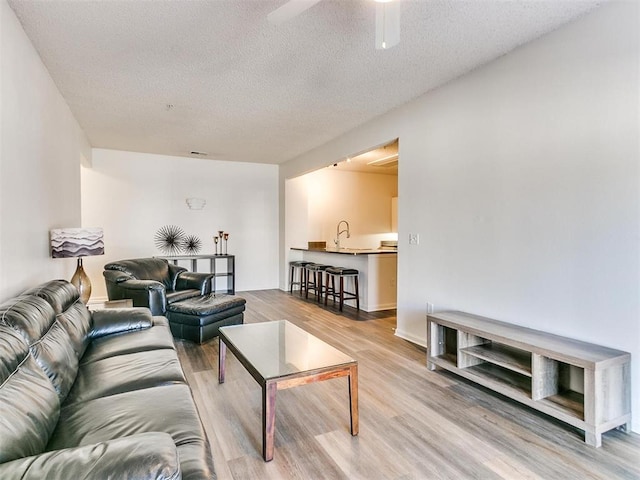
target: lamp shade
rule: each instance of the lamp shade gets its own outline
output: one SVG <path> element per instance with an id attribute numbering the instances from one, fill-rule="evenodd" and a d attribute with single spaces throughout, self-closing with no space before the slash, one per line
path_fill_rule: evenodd
<path id="1" fill-rule="evenodd" d="M 82 257 L 86 256 L 103 255 L 104 251 L 103 228 L 64 228 L 50 230 L 51 256 L 54 258 L 63 258 L 78 257 L 77 264 L 77 268 L 70 282 L 77 288 L 82 302 L 86 304 L 90 297 L 92 288 L 90 280 L 83 268 Z"/>
<path id="2" fill-rule="evenodd" d="M 51 254 L 52 258 L 61 258 L 78 257 L 100 255 L 104 255 L 104 249 L 103 228 L 63 228 L 61 229 L 53 229 L 50 231 L 51 249 Z"/>

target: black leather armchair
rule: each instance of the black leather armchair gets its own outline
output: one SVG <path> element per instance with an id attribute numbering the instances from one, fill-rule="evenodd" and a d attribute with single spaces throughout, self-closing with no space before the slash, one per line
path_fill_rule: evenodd
<path id="1" fill-rule="evenodd" d="M 143 258 L 117 261 L 105 265 L 103 274 L 105 278 L 109 300 L 132 299 L 134 307 L 141 306 L 148 307 L 154 315 L 166 315 L 168 305 L 181 300 L 210 294 L 213 274 L 189 272 L 184 268 L 170 264 L 167 260 L 156 258 Z"/>

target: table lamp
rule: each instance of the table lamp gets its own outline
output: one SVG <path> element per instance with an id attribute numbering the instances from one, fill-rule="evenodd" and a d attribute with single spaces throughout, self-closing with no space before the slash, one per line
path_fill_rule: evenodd
<path id="1" fill-rule="evenodd" d="M 91 292 L 91 283 L 89 278 L 83 268 L 82 257 L 86 256 L 103 255 L 104 251 L 103 228 L 63 228 L 50 230 L 51 250 L 51 254 L 52 258 L 62 258 L 77 257 L 77 268 L 70 282 L 79 290 L 81 301 L 86 304 L 90 298 Z"/>

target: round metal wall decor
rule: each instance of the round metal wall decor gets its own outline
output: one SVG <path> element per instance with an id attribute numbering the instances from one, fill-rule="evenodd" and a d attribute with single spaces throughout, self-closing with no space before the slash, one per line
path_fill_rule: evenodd
<path id="1" fill-rule="evenodd" d="M 186 254 L 193 255 L 198 254 L 202 247 L 202 243 L 201 239 L 194 235 L 188 235 L 184 241 L 184 250 Z"/>
<path id="2" fill-rule="evenodd" d="M 155 245 L 164 254 L 172 256 L 180 254 L 184 247 L 184 243 L 186 239 L 186 234 L 181 228 L 174 225 L 167 225 L 160 228 L 155 235 Z"/>

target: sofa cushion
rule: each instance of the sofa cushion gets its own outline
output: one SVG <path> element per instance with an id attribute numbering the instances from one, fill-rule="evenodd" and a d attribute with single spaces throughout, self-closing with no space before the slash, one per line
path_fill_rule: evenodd
<path id="1" fill-rule="evenodd" d="M 79 293 L 75 286 L 64 280 L 53 280 L 26 291 L 23 295 L 34 295 L 44 299 L 48 303 L 52 306 L 55 314 L 59 314 L 67 310 L 70 306 L 79 301 Z"/>
<path id="2" fill-rule="evenodd" d="M 64 280 L 53 280 L 26 291 L 23 295 L 33 295 L 42 298 L 51 306 L 59 321 L 68 333 L 74 350 L 78 358 L 82 356 L 89 342 L 88 333 L 91 328 L 91 317 L 86 307 L 79 299 L 79 293 L 75 286 Z"/>
<path id="3" fill-rule="evenodd" d="M 177 302 L 196 297 L 198 297 L 202 294 L 199 290 L 195 289 L 186 289 L 188 290 L 168 291 L 166 293 L 167 304 L 173 304 Z"/>
<path id="4" fill-rule="evenodd" d="M 58 420 L 60 410 L 59 398 L 50 381 L 36 362 L 22 336 L 10 326 L 0 322 L 0 463 L 41 453 L 44 449 Z"/>
<path id="5" fill-rule="evenodd" d="M 67 480 L 71 478 L 80 478 L 84 480 L 99 480 L 119 478 L 128 479 L 181 480 L 181 475 L 176 446 L 169 434 L 154 432 L 125 437 L 92 445 L 49 452 L 0 464 L 0 478 L 7 479 L 36 480 Z"/>
<path id="6" fill-rule="evenodd" d="M 55 314 L 53 308 L 43 299 L 39 297 L 31 295 L 21 295 L 21 296 L 11 299 L 0 305 L 0 320 L 13 327 L 23 336 L 28 345 L 32 345 L 38 341 L 49 329 L 55 320 Z"/>
<path id="7" fill-rule="evenodd" d="M 61 404 L 68 394 L 76 377 L 78 369 L 78 358 L 72 347 L 69 336 L 64 328 L 59 322 L 55 322 L 43 338 L 31 346 L 32 353 L 34 357 L 51 381 L 60 398 Z"/>
<path id="8" fill-rule="evenodd" d="M 85 402 L 72 404 L 62 408 L 59 422 L 47 447 L 48 451 L 91 444 L 145 432 L 164 432 L 170 434 L 177 446 L 183 479 L 198 479 L 214 477 L 209 448 L 189 387 L 185 384 L 175 384 L 122 393 Z"/>
<path id="9" fill-rule="evenodd" d="M 73 389 L 66 400 L 65 405 L 75 402 L 85 401 L 125 392 L 176 383 L 186 383 L 185 378 L 176 353 L 173 349 L 164 349 L 160 350 L 145 351 L 116 356 L 85 364 L 80 367 Z"/>
<path id="10" fill-rule="evenodd" d="M 196 297 L 173 304 L 169 307 L 169 311 L 173 313 L 178 313 L 195 316 L 204 316 L 215 315 L 221 313 L 226 312 L 230 315 L 243 312 L 245 309 L 246 300 L 240 296 L 221 294 L 212 294 Z"/>
<path id="11" fill-rule="evenodd" d="M 62 402 L 68 393 L 75 378 L 78 366 L 78 358 L 72 346 L 70 337 L 63 326 L 58 322 L 53 309 L 49 303 L 40 297 L 29 295 L 23 295 L 0 305 L 0 317 L 2 321 L 12 327 L 21 334 L 29 346 L 35 359 L 51 381 Z"/>

